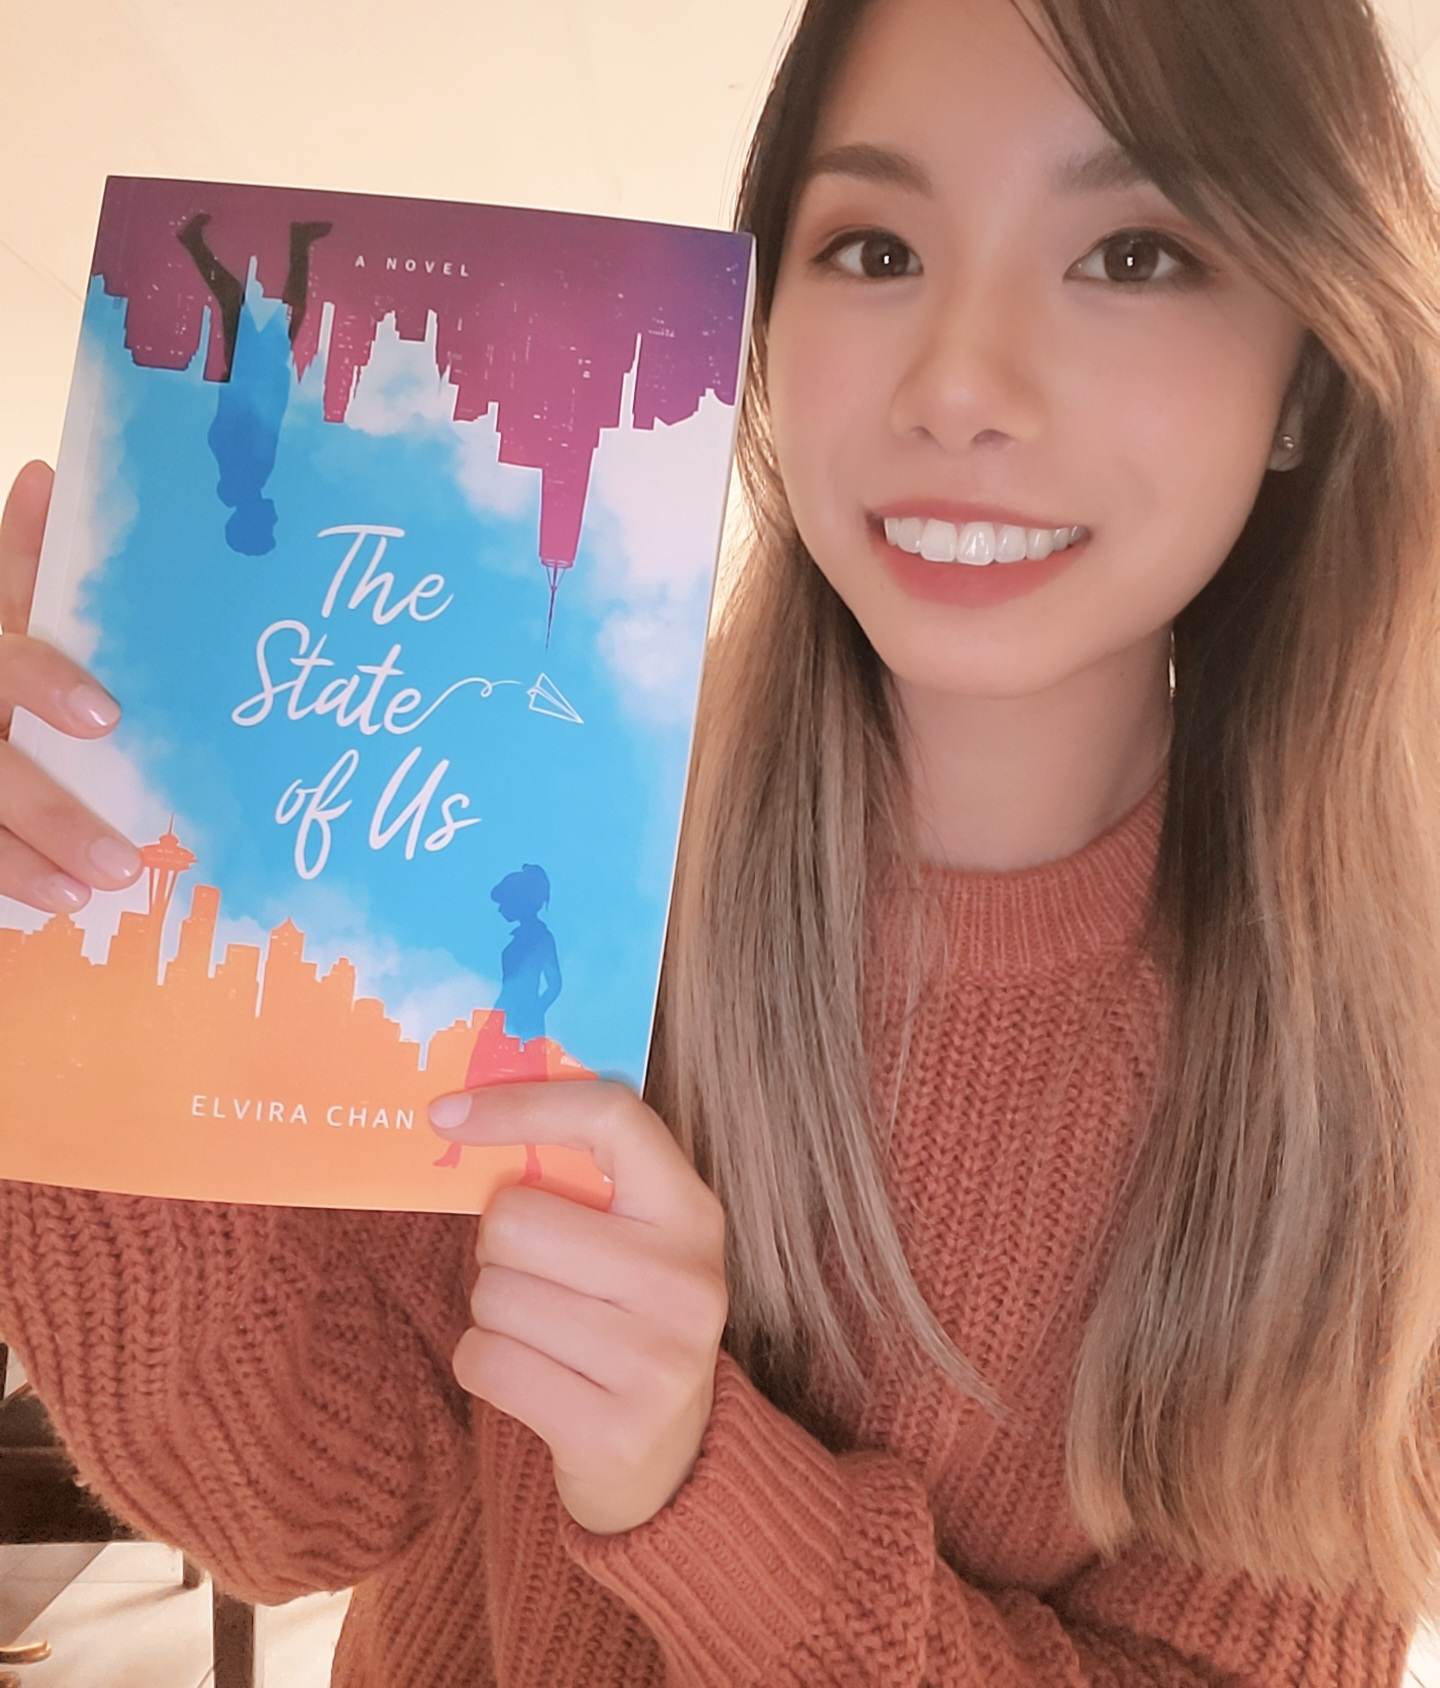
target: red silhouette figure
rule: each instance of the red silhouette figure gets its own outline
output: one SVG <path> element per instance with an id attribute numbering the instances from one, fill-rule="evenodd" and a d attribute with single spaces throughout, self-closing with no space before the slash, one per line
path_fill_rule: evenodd
<path id="1" fill-rule="evenodd" d="M 539 1041 L 533 1039 L 522 1048 L 519 1040 L 504 1032 L 504 1011 L 492 1011 L 481 1028 L 472 1051 L 463 1086 L 467 1090 L 505 1081 L 537 1081 L 546 1079 L 546 1060 Z M 534 1145 L 526 1144 L 527 1168 L 521 1183 L 539 1182 L 540 1168 Z M 433 1165 L 454 1167 L 459 1164 L 462 1144 L 453 1140 Z"/>

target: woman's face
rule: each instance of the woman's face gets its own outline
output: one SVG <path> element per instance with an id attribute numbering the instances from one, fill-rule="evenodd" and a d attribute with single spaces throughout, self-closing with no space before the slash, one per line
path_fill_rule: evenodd
<path id="1" fill-rule="evenodd" d="M 1024 696 L 1109 657 L 1122 663 L 1168 649 L 1170 623 L 1219 568 L 1248 518 L 1274 448 L 1285 394 L 1304 342 L 1303 325 L 1149 184 L 1066 192 L 1051 181 L 1061 161 L 1111 141 L 1006 0 L 885 0 L 868 8 L 823 116 L 810 156 L 853 142 L 908 155 L 928 176 L 934 192 L 832 172 L 814 175 L 798 193 L 780 266 L 769 332 L 768 371 L 777 452 L 792 511 L 805 545 L 899 680 L 929 690 L 991 698 Z M 986 503 L 1092 532 L 1071 563 L 1033 592 L 982 608 L 915 598 L 892 578 L 868 525 L 875 509 L 924 497 Z M 1112 238 L 1134 230 L 1158 231 L 1163 241 Z"/>

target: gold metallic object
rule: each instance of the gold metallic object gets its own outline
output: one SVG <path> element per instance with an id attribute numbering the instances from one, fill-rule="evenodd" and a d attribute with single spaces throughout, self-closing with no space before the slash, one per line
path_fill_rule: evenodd
<path id="1" fill-rule="evenodd" d="M 40 1662 L 49 1658 L 52 1652 L 51 1644 L 44 1640 L 21 1645 L 0 1646 L 0 1665 L 20 1665 Z M 5 1688 L 4 1680 L 0 1680 L 0 1688 Z"/>

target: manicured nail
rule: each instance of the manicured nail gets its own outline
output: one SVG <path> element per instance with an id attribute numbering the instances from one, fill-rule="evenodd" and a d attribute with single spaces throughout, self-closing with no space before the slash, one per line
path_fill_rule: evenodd
<path id="1" fill-rule="evenodd" d="M 110 727 L 119 719 L 120 711 L 118 703 L 106 693 L 97 687 L 88 683 L 81 683 L 71 690 L 67 699 L 68 706 L 76 719 L 88 725 Z"/>
<path id="2" fill-rule="evenodd" d="M 140 854 L 130 845 L 114 837 L 102 837 L 90 846 L 87 857 L 104 877 L 125 881 L 132 879 L 143 863 Z"/>
<path id="3" fill-rule="evenodd" d="M 39 887 L 40 895 L 48 902 L 62 910 L 81 907 L 91 895 L 90 888 L 61 873 L 49 877 Z"/>
<path id="4" fill-rule="evenodd" d="M 470 1100 L 467 1094 L 461 1093 L 439 1097 L 429 1104 L 429 1116 L 433 1125 L 442 1130 L 454 1129 L 464 1122 L 470 1110 Z"/>

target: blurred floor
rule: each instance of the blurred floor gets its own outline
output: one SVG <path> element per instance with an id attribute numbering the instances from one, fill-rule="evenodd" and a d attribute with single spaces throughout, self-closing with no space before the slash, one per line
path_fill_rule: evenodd
<path id="1" fill-rule="evenodd" d="M 46 1639 L 53 1649 L 50 1659 L 18 1667 L 21 1688 L 209 1688 L 213 1680 L 211 1641 L 211 1582 L 186 1590 L 181 1583 L 181 1553 L 176 1549 L 152 1543 L 114 1543 L 100 1548 L 0 1547 L 0 1637 L 10 1644 Z M 283 1605 L 258 1609 L 267 1683 L 280 1688 L 328 1688 L 333 1649 L 350 1596 L 349 1590 L 306 1596 Z M 76 1553 L 97 1555 L 77 1575 L 72 1572 Z"/>

